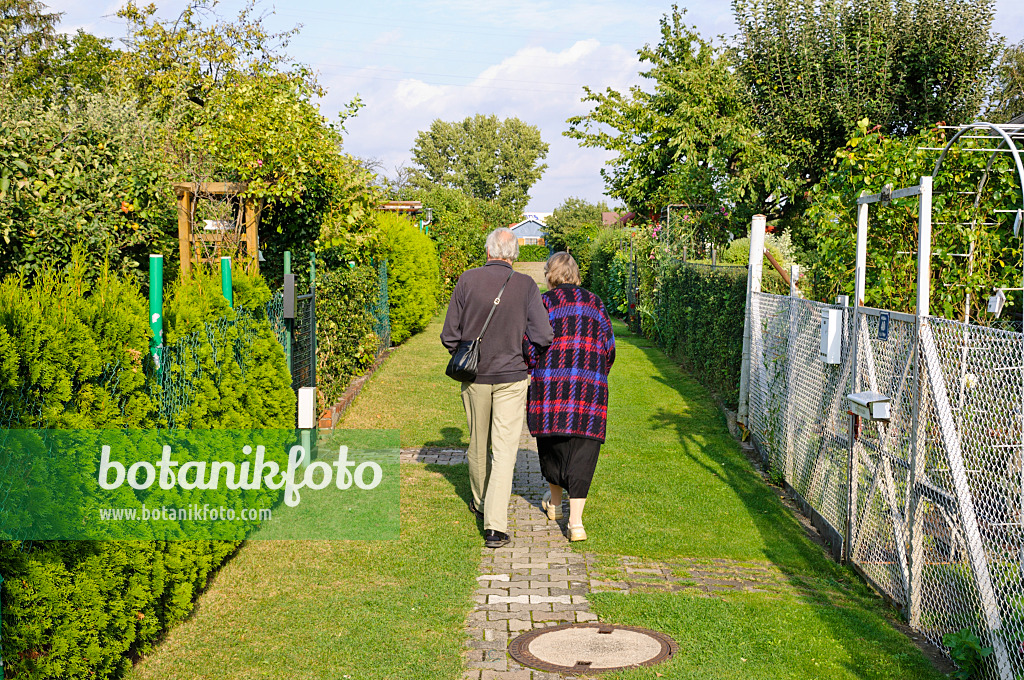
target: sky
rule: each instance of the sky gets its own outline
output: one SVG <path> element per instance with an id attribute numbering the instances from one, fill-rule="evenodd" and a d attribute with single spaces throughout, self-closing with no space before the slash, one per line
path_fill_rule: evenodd
<path id="1" fill-rule="evenodd" d="M 581 102 L 583 88 L 624 90 L 641 82 L 636 51 L 645 44 L 657 44 L 660 18 L 671 9 L 671 3 L 631 0 L 439 0 L 415 2 L 302 0 L 272 3 L 264 0 L 258 6 L 270 31 L 302 28 L 286 50 L 295 62 L 313 66 L 328 94 L 319 103 L 324 114 L 332 120 L 356 94 L 364 104 L 357 117 L 346 122 L 345 150 L 358 157 L 376 161 L 385 175 L 394 176 L 398 167 L 408 167 L 417 132 L 428 129 L 433 120 L 460 121 L 477 113 L 518 118 L 541 129 L 542 139 L 550 145 L 545 174 L 531 189 L 527 212 L 549 212 L 571 196 L 595 202 L 607 199 L 600 171 L 611 155 L 603 150 L 579 148 L 577 141 L 563 136 L 568 117 L 588 112 L 591 106 Z M 49 10 L 64 13 L 59 30 L 70 32 L 80 29 L 117 40 L 125 36 L 125 25 L 116 15 L 120 0 L 50 0 Z M 685 2 L 687 20 L 704 37 L 731 36 L 735 31 L 730 2 Z M 1014 43 L 1024 40 L 1024 1 L 996 0 L 995 31 Z M 155 0 L 160 17 L 175 18 L 185 4 L 180 0 Z M 244 2 L 225 0 L 215 10 L 224 17 L 235 17 Z"/>

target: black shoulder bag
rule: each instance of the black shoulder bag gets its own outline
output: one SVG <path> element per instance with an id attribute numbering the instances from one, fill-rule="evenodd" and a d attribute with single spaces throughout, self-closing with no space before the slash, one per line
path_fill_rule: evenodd
<path id="1" fill-rule="evenodd" d="M 460 382 L 472 382 L 476 379 L 480 353 L 480 342 L 499 303 L 504 290 L 515 271 L 509 273 L 509 275 L 495 299 L 484 325 L 476 339 L 470 341 L 462 340 L 452 355 L 446 369 L 446 376 Z"/>

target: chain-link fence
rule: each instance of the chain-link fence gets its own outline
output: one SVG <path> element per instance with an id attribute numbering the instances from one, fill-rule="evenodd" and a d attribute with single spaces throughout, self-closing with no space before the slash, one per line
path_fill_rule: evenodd
<path id="1" fill-rule="evenodd" d="M 378 292 L 375 300 L 368 310 L 373 318 L 373 329 L 378 338 L 378 356 L 391 346 L 391 333 L 388 288 L 388 264 L 386 259 L 382 259 L 377 265 L 378 275 Z"/>
<path id="2" fill-rule="evenodd" d="M 855 321 L 853 309 L 765 293 L 754 293 L 750 299 L 751 343 L 749 425 L 754 440 L 776 476 L 797 491 L 834 544 L 842 544 L 849 559 L 873 585 L 905 610 L 910 624 L 938 646 L 945 635 L 968 627 L 992 650 L 983 677 L 1009 680 L 1024 672 L 1024 334 L 930 317 L 922 317 L 861 307 Z M 890 419 L 884 422 L 850 418 L 846 394 L 871 390 L 890 397 Z M 839 309 L 843 348 L 839 364 L 828 364 L 820 359 L 822 312 Z"/>

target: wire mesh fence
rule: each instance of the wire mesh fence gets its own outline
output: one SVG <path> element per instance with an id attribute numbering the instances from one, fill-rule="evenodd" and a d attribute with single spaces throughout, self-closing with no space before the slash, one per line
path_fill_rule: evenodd
<path id="1" fill-rule="evenodd" d="M 388 287 L 388 263 L 386 259 L 382 259 L 377 265 L 378 275 L 378 292 L 375 300 L 371 305 L 368 311 L 373 317 L 373 329 L 378 338 L 378 356 L 391 346 L 391 332 Z"/>
<path id="2" fill-rule="evenodd" d="M 310 293 L 296 296 L 295 313 L 291 343 L 291 363 L 292 385 L 293 389 L 316 386 L 315 348 L 316 318 L 316 300 L 314 291 Z"/>
<path id="3" fill-rule="evenodd" d="M 824 521 L 827 534 L 844 545 L 850 560 L 875 587 L 903 608 L 911 625 L 940 647 L 945 635 L 969 628 L 992 650 L 982 677 L 1009 680 L 1024 672 L 1024 334 L 930 317 L 916 317 L 862 307 L 856 320 L 852 309 L 765 293 L 754 293 L 750 299 L 751 343 L 749 429 L 777 480 L 787 482 Z M 847 394 L 870 390 L 890 397 L 889 421 L 856 420 L 847 415 Z M 822 311 L 840 310 L 843 341 L 839 364 L 826 364 L 820 357 Z"/>

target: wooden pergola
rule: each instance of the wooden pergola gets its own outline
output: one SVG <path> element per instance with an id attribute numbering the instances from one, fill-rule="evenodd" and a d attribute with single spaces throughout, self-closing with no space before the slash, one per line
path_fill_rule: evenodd
<path id="1" fill-rule="evenodd" d="M 252 273 L 258 272 L 259 239 L 258 234 L 259 212 L 263 203 L 252 198 L 240 200 L 233 224 L 233 228 L 210 232 L 195 229 L 196 204 L 204 198 L 224 197 L 229 200 L 244 193 L 249 186 L 245 183 L 215 182 L 198 183 L 177 183 L 173 185 L 177 200 L 180 265 L 183 275 L 190 276 L 193 263 L 214 263 L 219 257 L 227 255 L 241 263 Z"/>

